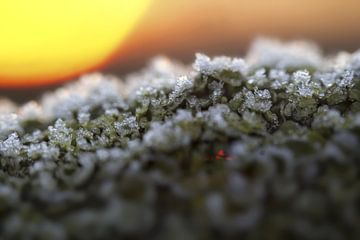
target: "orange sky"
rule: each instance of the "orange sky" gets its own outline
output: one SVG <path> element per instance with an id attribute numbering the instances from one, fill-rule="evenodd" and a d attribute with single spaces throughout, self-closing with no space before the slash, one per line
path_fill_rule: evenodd
<path id="1" fill-rule="evenodd" d="M 137 27 L 129 37 L 119 52 L 120 56 L 112 63 L 101 70 L 121 76 L 132 71 L 135 71 L 144 66 L 149 59 L 156 55 L 164 54 L 188 63 L 193 61 L 195 52 L 202 52 L 212 55 L 226 54 L 231 55 L 239 55 L 244 54 L 250 42 L 257 36 L 272 36 L 284 39 L 295 39 L 299 38 L 313 40 L 318 43 L 328 51 L 344 50 L 353 51 L 360 47 L 360 0 L 227 0 L 153 0 L 152 5 Z M 0 90 L 0 95 L 7 96 L 20 101 L 24 101 L 40 95 L 44 91 L 58 86 L 35 88 L 30 91 L 24 90 Z"/>
<path id="2" fill-rule="evenodd" d="M 258 36 L 273 36 L 285 39 L 292 39 L 297 38 L 315 40 L 328 51 L 342 49 L 352 51 L 360 47 L 360 0 L 354 0 L 231 0 L 181 0 L 177 1 L 161 0 L 154 0 L 152 5 L 139 25 L 123 46 L 120 58 L 105 69 L 114 73 L 122 73 L 134 70 L 144 65 L 146 61 L 154 55 L 163 54 L 186 61 L 191 61 L 195 52 L 200 51 L 210 54 L 223 54 L 238 55 L 244 53 L 251 40 Z"/>

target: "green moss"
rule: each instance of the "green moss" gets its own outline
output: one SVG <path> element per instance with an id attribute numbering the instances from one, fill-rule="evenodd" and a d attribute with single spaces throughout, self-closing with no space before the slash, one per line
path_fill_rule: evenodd
<path id="1" fill-rule="evenodd" d="M 121 96 L 104 76 L 96 76 L 103 81 L 86 91 L 87 82 L 81 85 L 85 92 L 78 96 L 79 105 L 71 98 L 68 103 L 62 98 L 52 108 L 49 120 L 21 120 L 18 125 L 14 116 L 1 122 L 0 129 L 4 137 L 0 144 L 0 239 L 7 239 L 246 239 L 357 239 L 360 235 L 359 192 L 360 121 L 358 89 L 360 73 L 355 69 L 346 83 L 333 83 L 333 78 L 327 79 L 327 87 L 318 76 L 321 72 L 312 65 L 304 72 L 302 65 L 285 69 L 268 68 L 254 63 L 248 72 L 244 60 L 226 58 L 211 59 L 201 54 L 195 65 L 195 71 L 187 76 L 173 79 L 177 68 L 149 70 L 136 78 L 144 81 L 127 95 Z M 151 80 L 161 78 L 163 84 L 151 84 Z M 337 69 L 335 74 L 344 75 L 347 70 Z M 133 84 L 127 81 L 122 87 Z"/>

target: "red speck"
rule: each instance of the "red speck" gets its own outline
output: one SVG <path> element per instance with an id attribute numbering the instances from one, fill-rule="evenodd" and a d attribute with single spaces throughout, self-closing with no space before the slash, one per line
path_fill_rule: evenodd
<path id="1" fill-rule="evenodd" d="M 222 149 L 218 151 L 216 155 L 216 160 L 232 160 L 234 159 L 230 156 L 227 156 L 224 150 Z"/>

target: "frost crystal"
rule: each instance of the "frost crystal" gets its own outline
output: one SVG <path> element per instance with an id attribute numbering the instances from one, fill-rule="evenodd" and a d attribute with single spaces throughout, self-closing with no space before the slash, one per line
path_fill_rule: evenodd
<path id="1" fill-rule="evenodd" d="M 207 112 L 208 116 L 209 125 L 219 129 L 225 130 L 224 131 L 228 129 L 228 124 L 224 117 L 225 115 L 230 113 L 230 110 L 228 106 L 226 105 L 217 105 L 213 107 L 210 107 L 208 113 Z"/>
<path id="2" fill-rule="evenodd" d="M 212 89 L 212 95 L 211 93 L 210 99 L 211 99 L 213 103 L 218 103 L 223 94 L 223 84 L 225 83 L 221 82 L 213 81 L 208 86 L 211 91 Z"/>
<path id="3" fill-rule="evenodd" d="M 72 136 L 72 130 L 68 128 L 67 128 L 65 123 L 62 119 L 58 119 L 55 123 L 55 125 L 53 126 L 49 126 L 48 131 L 49 129 L 49 139 L 51 144 L 58 145 L 58 146 L 66 148 L 71 146 Z"/>
<path id="4" fill-rule="evenodd" d="M 292 77 L 293 79 L 293 83 L 289 85 L 288 90 L 289 92 L 294 91 L 295 91 L 301 96 L 306 97 L 310 97 L 313 95 L 314 91 L 313 87 L 311 84 L 311 77 L 308 71 L 304 70 L 299 70 L 294 73 Z"/>
<path id="5" fill-rule="evenodd" d="M 318 73 L 317 72 L 316 77 L 319 78 L 323 85 L 328 88 L 332 86 L 336 83 L 337 73 L 333 72 L 328 72 L 326 73 Z"/>
<path id="6" fill-rule="evenodd" d="M 60 153 L 59 149 L 57 147 L 51 146 L 44 142 L 40 142 L 42 143 L 35 144 L 31 144 L 27 150 L 28 156 L 33 159 L 35 158 L 54 159 L 58 158 Z"/>
<path id="7" fill-rule="evenodd" d="M 8 138 L 4 141 L 0 142 L 0 153 L 5 156 L 9 156 L 16 157 L 18 154 L 19 156 L 20 151 L 22 148 L 23 147 L 19 139 L 19 137 L 17 133 L 12 133 L 12 134 L 8 136 Z"/>
<path id="8" fill-rule="evenodd" d="M 169 97 L 169 101 L 172 102 L 176 101 L 177 99 L 182 97 L 185 92 L 189 90 L 193 87 L 193 82 L 188 77 L 184 76 L 181 76 L 176 82 L 174 89 L 171 93 Z"/>
<path id="9" fill-rule="evenodd" d="M 79 111 L 78 116 L 77 118 L 80 124 L 84 124 L 88 122 L 89 122 L 90 118 L 90 113 L 86 112 L 80 112 Z"/>
<path id="10" fill-rule="evenodd" d="M 253 75 L 249 77 L 248 83 L 257 85 L 258 86 L 263 86 L 268 80 L 266 74 L 266 70 L 263 68 L 262 68 L 258 70 Z"/>
<path id="11" fill-rule="evenodd" d="M 353 83 L 354 76 L 354 72 L 352 71 L 348 71 L 348 70 L 344 72 L 341 77 L 339 84 L 340 87 L 349 87 L 353 86 L 354 82 Z"/>
<path id="12" fill-rule="evenodd" d="M 52 94 L 45 95 L 42 100 L 42 104 L 44 111 L 48 118 L 54 118 L 52 117 L 68 119 L 72 118 L 73 114 L 83 108 L 92 108 L 97 106 L 101 106 L 105 110 L 110 107 L 114 106 L 124 108 L 126 107 L 119 93 L 119 84 L 114 79 L 102 77 L 101 75 L 97 74 L 81 77 L 79 82 L 67 87 L 59 89 Z"/>
<path id="13" fill-rule="evenodd" d="M 227 57 L 216 57 L 213 59 L 203 54 L 196 54 L 196 58 L 195 62 L 193 66 L 195 70 L 200 72 L 201 73 L 206 75 L 210 75 L 223 72 L 224 71 L 228 71 L 240 73 L 246 73 L 248 67 L 244 60 L 240 58 L 234 58 L 234 59 Z"/>
<path id="14" fill-rule="evenodd" d="M 134 135 L 135 136 L 139 135 L 139 126 L 137 120 L 136 122 L 136 117 L 132 116 L 125 119 L 121 122 L 115 123 L 115 127 L 118 133 L 122 136 Z"/>
<path id="15" fill-rule="evenodd" d="M 257 90 L 257 88 L 254 92 L 245 90 L 245 106 L 250 109 L 257 111 L 264 112 L 269 111 L 272 106 L 271 97 L 270 91 L 266 89 L 264 90 Z"/>
<path id="16" fill-rule="evenodd" d="M 143 72 L 132 74 L 126 79 L 126 86 L 121 87 L 121 93 L 126 97 L 131 97 L 135 92 L 141 88 L 145 88 L 149 87 L 153 89 L 169 89 L 173 88 L 175 84 L 178 77 L 183 75 L 189 72 L 187 68 L 164 57 L 157 57 L 152 60 L 147 68 Z"/>
<path id="17" fill-rule="evenodd" d="M 290 78 L 289 74 L 287 74 L 284 70 L 272 69 L 271 68 L 269 75 L 269 79 L 273 81 L 271 87 L 275 89 L 279 89 L 286 88 L 287 84 L 288 85 Z"/>

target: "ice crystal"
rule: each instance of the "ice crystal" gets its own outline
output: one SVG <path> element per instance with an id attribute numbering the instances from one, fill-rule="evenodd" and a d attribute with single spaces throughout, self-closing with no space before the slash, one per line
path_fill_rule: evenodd
<path id="1" fill-rule="evenodd" d="M 123 102 L 122 98 L 119 94 L 119 86 L 118 82 L 111 78 L 107 77 L 108 78 L 103 77 L 97 74 L 82 77 L 79 82 L 67 87 L 61 88 L 50 95 L 48 94 L 43 97 L 42 101 L 42 105 L 48 118 L 63 118 L 67 119 L 72 118 L 73 114 L 84 108 L 92 108 L 100 106 L 105 110 L 113 106 L 124 108 L 126 108 Z"/>
<path id="2" fill-rule="evenodd" d="M 179 101 L 179 99 L 183 99 L 184 95 L 187 91 L 192 89 L 193 85 L 193 84 L 192 80 L 185 76 L 182 76 L 177 80 L 173 91 L 170 93 L 169 97 L 169 101 L 172 102 Z M 181 100 L 180 101 L 181 103 Z"/>
<path id="3" fill-rule="evenodd" d="M 247 71 L 247 65 L 243 59 L 239 58 L 234 58 L 234 59 L 227 57 L 216 57 L 213 59 L 203 54 L 196 54 L 196 59 L 194 65 L 193 65 L 195 70 L 198 71 L 203 74 L 208 75 L 212 75 L 220 72 L 227 71 L 235 72 L 240 73 L 246 73 Z"/>
<path id="4" fill-rule="evenodd" d="M 210 97 L 210 98 L 214 104 L 219 102 L 223 94 L 223 82 L 213 81 L 208 85 L 208 86 L 212 93 Z"/>
<path id="5" fill-rule="evenodd" d="M 37 129 L 37 130 L 34 131 L 29 134 L 24 135 L 23 137 L 23 141 L 27 143 L 38 143 L 44 139 L 45 133 Z"/>
<path id="6" fill-rule="evenodd" d="M 316 77 L 319 78 L 323 85 L 328 88 L 336 84 L 336 79 L 338 74 L 334 72 L 326 72 L 324 73 L 318 73 L 317 72 Z"/>
<path id="7" fill-rule="evenodd" d="M 77 120 L 78 120 L 80 124 L 85 124 L 85 123 L 89 122 L 91 116 L 89 112 L 79 112 L 78 115 Z"/>
<path id="8" fill-rule="evenodd" d="M 348 70 L 343 73 L 339 82 L 339 86 L 342 87 L 349 87 L 353 86 L 354 82 L 353 84 L 354 73 L 355 72 L 351 71 Z"/>
<path id="9" fill-rule="evenodd" d="M 245 94 L 245 106 L 250 109 L 257 111 L 264 112 L 269 111 L 272 105 L 271 99 L 271 95 L 269 91 L 270 90 L 264 89 L 266 90 L 257 90 L 257 88 L 254 92 L 246 90 L 244 96 Z"/>
<path id="10" fill-rule="evenodd" d="M 358 239 L 360 235 L 358 205 L 360 197 L 358 189 L 360 172 L 358 166 L 360 135 L 360 54 L 342 52 L 332 57 L 322 56 L 318 47 L 302 42 L 283 43 L 273 40 L 260 40 L 255 42 L 246 58 L 210 57 L 198 53 L 192 68 L 162 57 L 155 58 L 148 67 L 121 80 L 100 74 L 89 75 L 47 94 L 39 102 L 31 101 L 22 107 L 3 99 L 0 104 L 0 239 L 7 239 L 191 239 L 265 239 L 271 237 L 275 239 Z"/>
<path id="11" fill-rule="evenodd" d="M 174 87 L 179 76 L 185 75 L 188 71 L 186 67 L 180 64 L 170 60 L 164 57 L 156 57 L 151 61 L 149 65 L 144 71 L 136 73 L 129 75 L 126 81 L 126 88 L 125 86 L 121 88 L 121 92 L 125 97 L 129 97 L 139 89 L 148 87 L 152 89 L 170 89 Z"/>
<path id="12" fill-rule="evenodd" d="M 121 122 L 119 122 L 115 123 L 115 127 L 120 136 L 126 136 L 130 135 L 137 136 L 139 135 L 139 127 L 138 122 L 137 122 L 135 117 L 133 116 L 129 117 L 128 117 Z"/>
<path id="13" fill-rule="evenodd" d="M 23 147 L 20 141 L 19 137 L 17 133 L 11 133 L 5 141 L 0 142 L 0 153 L 5 156 L 10 156 L 15 157 L 19 155 L 20 151 Z"/>
<path id="14" fill-rule="evenodd" d="M 312 84 L 311 80 L 311 76 L 307 70 L 299 70 L 294 73 L 292 77 L 293 81 L 288 87 L 288 91 L 290 92 L 292 91 L 298 93 L 300 96 L 305 97 L 310 97 L 313 95 L 314 91 L 314 87 Z"/>
<path id="15" fill-rule="evenodd" d="M 221 129 L 225 131 L 227 130 L 229 126 L 227 122 L 224 117 L 225 117 L 225 115 L 230 113 L 231 112 L 228 106 L 226 105 L 217 105 L 213 107 L 210 107 L 208 111 L 209 112 L 204 113 L 207 115 L 207 120 L 209 121 L 209 125 L 219 129 Z"/>
<path id="16" fill-rule="evenodd" d="M 249 77 L 248 83 L 253 84 L 259 86 L 263 86 L 268 80 L 266 74 L 266 70 L 264 68 L 260 68 L 262 69 L 257 70 L 253 75 Z"/>
<path id="17" fill-rule="evenodd" d="M 44 142 L 39 143 L 32 144 L 28 147 L 27 151 L 28 157 L 33 159 L 35 158 L 54 159 L 58 158 L 60 153 L 59 149 L 57 147 L 50 145 L 50 146 L 46 143 Z"/>
<path id="18" fill-rule="evenodd" d="M 289 84 L 290 76 L 284 70 L 272 69 L 271 68 L 269 75 L 269 79 L 273 81 L 271 85 L 272 88 L 275 89 L 280 89 L 287 88 L 285 87 Z"/>
<path id="19" fill-rule="evenodd" d="M 71 129 L 66 127 L 66 123 L 61 119 L 58 119 L 55 123 L 55 125 L 53 126 L 49 126 L 48 130 L 49 132 L 49 140 L 51 144 L 57 145 L 64 148 L 71 147 L 72 135 L 72 131 Z"/>

